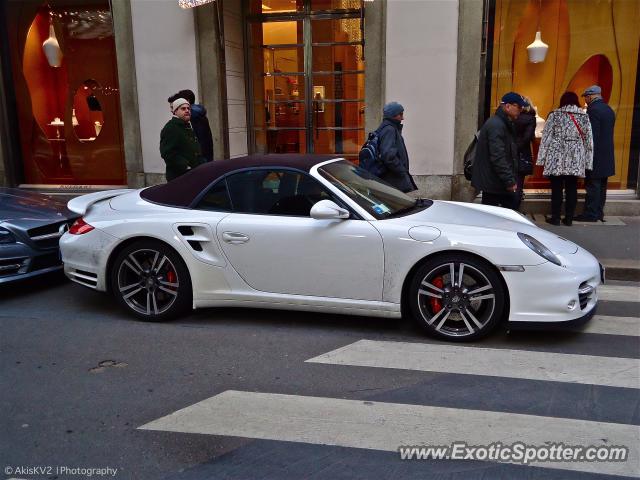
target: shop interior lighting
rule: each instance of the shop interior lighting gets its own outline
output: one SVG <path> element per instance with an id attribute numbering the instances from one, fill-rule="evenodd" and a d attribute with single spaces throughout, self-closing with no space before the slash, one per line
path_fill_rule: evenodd
<path id="1" fill-rule="evenodd" d="M 538 15 L 538 21 L 536 34 L 535 39 L 531 44 L 527 46 L 527 51 L 530 63 L 539 63 L 544 62 L 548 49 L 548 45 L 542 41 L 541 36 L 540 24 L 541 16 L 541 0 L 539 0 Z"/>
<path id="2" fill-rule="evenodd" d="M 53 13 L 50 9 L 49 36 L 42 44 L 42 48 L 48 63 L 52 67 L 57 68 L 61 66 L 63 57 L 63 54 L 56 36 L 53 21 Z"/>

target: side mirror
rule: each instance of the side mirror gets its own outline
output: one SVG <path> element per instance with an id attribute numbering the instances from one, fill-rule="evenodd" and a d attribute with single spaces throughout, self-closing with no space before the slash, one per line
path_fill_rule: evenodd
<path id="1" fill-rule="evenodd" d="M 337 204 L 330 200 L 321 200 L 313 205 L 310 212 L 310 216 L 315 219 L 346 219 L 350 217 L 349 211 L 338 206 Z"/>

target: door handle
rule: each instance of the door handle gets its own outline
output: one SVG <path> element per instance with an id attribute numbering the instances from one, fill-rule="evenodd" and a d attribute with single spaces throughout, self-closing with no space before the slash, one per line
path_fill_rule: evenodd
<path id="1" fill-rule="evenodd" d="M 249 237 L 241 233 L 233 232 L 223 232 L 222 237 L 223 241 L 227 243 L 234 244 L 240 244 L 245 243 L 249 241 Z"/>

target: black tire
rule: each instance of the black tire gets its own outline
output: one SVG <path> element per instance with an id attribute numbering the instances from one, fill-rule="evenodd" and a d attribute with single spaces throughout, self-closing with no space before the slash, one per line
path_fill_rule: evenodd
<path id="1" fill-rule="evenodd" d="M 506 301 L 506 292 L 498 273 L 486 262 L 473 256 L 462 253 L 453 253 L 438 256 L 428 260 L 417 270 L 412 278 L 407 299 L 412 317 L 419 327 L 427 333 L 438 338 L 459 342 L 475 340 L 485 336 L 495 328 L 502 319 Z M 462 281 L 460 285 L 460 272 L 462 268 Z"/>
<path id="2" fill-rule="evenodd" d="M 172 249 L 162 242 L 151 240 L 139 240 L 125 247 L 117 256 L 110 271 L 112 292 L 120 305 L 130 313 L 145 321 L 161 322 L 170 320 L 191 309 L 192 305 L 192 288 L 189 272 L 181 257 Z"/>

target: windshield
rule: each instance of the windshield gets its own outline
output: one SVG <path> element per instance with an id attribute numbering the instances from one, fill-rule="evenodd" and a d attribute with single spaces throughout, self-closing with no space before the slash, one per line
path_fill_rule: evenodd
<path id="1" fill-rule="evenodd" d="M 418 201 L 384 182 L 367 171 L 345 160 L 341 160 L 320 167 L 318 171 L 323 177 L 347 195 L 360 206 L 377 219 L 384 219 L 411 210 L 418 205 Z"/>

